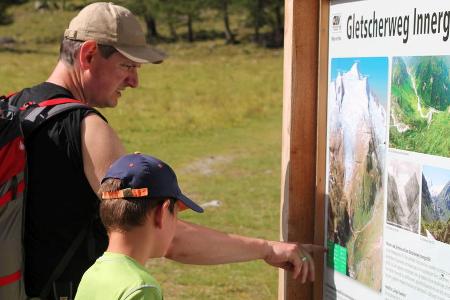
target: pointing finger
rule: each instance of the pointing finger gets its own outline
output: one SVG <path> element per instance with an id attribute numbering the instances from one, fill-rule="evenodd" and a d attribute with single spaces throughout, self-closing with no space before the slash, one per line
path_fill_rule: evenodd
<path id="1" fill-rule="evenodd" d="M 322 245 L 308 244 L 301 244 L 300 246 L 310 253 L 317 252 L 327 252 L 327 248 L 323 247 Z"/>

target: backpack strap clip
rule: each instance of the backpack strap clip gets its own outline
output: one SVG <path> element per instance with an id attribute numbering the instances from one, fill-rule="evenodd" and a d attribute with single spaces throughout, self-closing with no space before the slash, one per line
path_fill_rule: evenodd
<path id="1" fill-rule="evenodd" d="M 18 113 L 18 109 L 15 106 L 11 105 L 10 106 L 9 100 L 10 98 L 11 97 L 2 95 L 1 97 L 0 95 L 0 120 L 12 120 L 17 113 Z"/>
<path id="2" fill-rule="evenodd" d="M 33 101 L 29 101 L 25 103 L 20 107 L 21 112 L 22 111 L 23 111 L 27 109 L 32 106 L 37 106 L 37 103 Z"/>

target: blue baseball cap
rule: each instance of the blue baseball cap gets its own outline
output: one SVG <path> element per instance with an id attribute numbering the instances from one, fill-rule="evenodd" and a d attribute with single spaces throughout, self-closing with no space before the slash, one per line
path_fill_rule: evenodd
<path id="1" fill-rule="evenodd" d="M 198 205 L 182 193 L 178 185 L 176 174 L 170 166 L 157 158 L 139 153 L 124 155 L 115 162 L 114 162 L 103 179 L 102 183 L 107 179 L 118 179 L 122 180 L 121 190 L 117 191 L 102 193 L 102 199 L 125 198 L 144 198 L 148 199 L 155 198 L 171 198 L 179 200 L 185 206 L 199 213 L 203 212 L 203 208 Z"/>

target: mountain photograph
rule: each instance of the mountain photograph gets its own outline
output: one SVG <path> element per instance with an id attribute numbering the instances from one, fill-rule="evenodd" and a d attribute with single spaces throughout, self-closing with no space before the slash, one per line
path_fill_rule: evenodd
<path id="1" fill-rule="evenodd" d="M 398 160 L 394 158 L 389 160 L 388 164 L 387 209 L 387 215 L 386 217 L 387 223 L 418 234 L 419 224 L 420 190 L 421 174 L 420 165 L 407 161 Z"/>
<path id="2" fill-rule="evenodd" d="M 450 157 L 450 141 L 447 135 L 450 130 L 450 56 L 424 56 L 422 57 L 393 57 L 392 62 L 391 94 L 390 99 L 390 117 L 389 140 L 390 147 L 410 151 L 446 157 Z"/>
<path id="3" fill-rule="evenodd" d="M 424 166 L 422 176 L 421 227 L 421 234 L 431 239 L 440 241 L 444 243 L 450 244 L 450 170 L 429 166 Z"/>
<path id="4" fill-rule="evenodd" d="M 383 171 L 385 166 L 387 121 L 386 116 L 386 104 L 388 80 L 388 60 L 384 57 L 378 58 L 337 58 L 331 60 L 331 77 L 328 98 L 328 124 L 329 128 L 328 141 L 328 197 L 327 238 L 329 244 L 345 248 L 347 253 L 345 271 L 346 275 L 377 291 L 381 291 L 382 277 L 384 203 L 383 186 Z"/>

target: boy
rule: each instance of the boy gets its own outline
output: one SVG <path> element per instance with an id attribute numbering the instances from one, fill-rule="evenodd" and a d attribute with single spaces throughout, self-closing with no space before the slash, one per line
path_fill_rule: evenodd
<path id="1" fill-rule="evenodd" d="M 147 259 L 161 257 L 165 255 L 173 238 L 176 228 L 178 211 L 188 207 L 197 212 L 203 212 L 202 208 L 182 194 L 178 186 L 176 175 L 169 165 L 158 159 L 147 155 L 137 153 L 123 156 L 112 165 L 103 179 L 99 193 L 101 198 L 100 209 L 100 217 L 109 235 L 109 244 L 105 253 L 86 272 L 83 276 L 76 295 L 75 300 L 93 299 L 144 299 L 159 300 L 163 299 L 161 289 L 158 283 L 148 272 L 144 266 Z"/>

